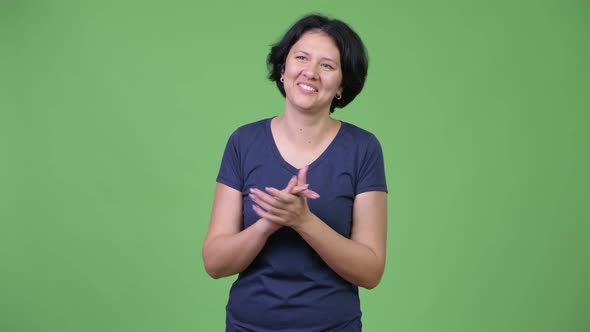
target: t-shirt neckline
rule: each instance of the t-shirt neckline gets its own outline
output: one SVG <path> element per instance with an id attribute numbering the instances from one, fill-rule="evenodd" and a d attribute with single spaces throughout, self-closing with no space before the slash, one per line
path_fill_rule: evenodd
<path id="1" fill-rule="evenodd" d="M 281 154 L 279 150 L 271 130 L 271 120 L 276 117 L 271 117 L 266 120 L 265 129 L 268 141 L 274 156 L 280 163 L 280 164 L 290 172 L 295 175 L 298 173 L 299 169 L 295 167 L 285 160 Z M 322 162 L 326 158 L 337 143 L 337 142 L 343 134 L 346 123 L 339 120 L 341 125 L 337 133 L 325 150 L 309 165 L 308 173 L 310 171 Z"/>

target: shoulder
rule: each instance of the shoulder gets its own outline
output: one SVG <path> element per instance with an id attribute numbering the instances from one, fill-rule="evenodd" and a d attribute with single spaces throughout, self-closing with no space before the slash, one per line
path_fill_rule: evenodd
<path id="1" fill-rule="evenodd" d="M 230 137 L 230 141 L 238 145 L 247 145 L 251 144 L 258 139 L 263 138 L 266 133 L 266 128 L 270 119 L 263 119 L 254 122 L 243 125 L 234 130 Z"/>
<path id="2" fill-rule="evenodd" d="M 363 147 L 380 146 L 379 140 L 377 138 L 373 133 L 367 130 L 350 123 L 345 122 L 341 121 L 342 125 L 343 137 L 346 143 L 354 146 Z"/>
<path id="3" fill-rule="evenodd" d="M 267 124 L 270 120 L 270 118 L 265 118 L 267 119 L 264 119 L 249 123 L 241 126 L 237 128 L 234 132 L 243 133 L 247 133 L 258 132 L 265 129 L 265 128 Z"/>

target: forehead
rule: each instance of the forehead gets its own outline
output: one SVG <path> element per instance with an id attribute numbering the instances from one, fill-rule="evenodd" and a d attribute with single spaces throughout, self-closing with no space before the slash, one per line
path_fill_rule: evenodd
<path id="1" fill-rule="evenodd" d="M 328 57 L 334 60 L 338 61 L 340 57 L 339 49 L 334 41 L 330 36 L 323 32 L 315 30 L 311 30 L 304 33 L 296 43 L 291 48 L 290 52 L 302 51 L 313 55 L 317 55 L 323 57 Z"/>

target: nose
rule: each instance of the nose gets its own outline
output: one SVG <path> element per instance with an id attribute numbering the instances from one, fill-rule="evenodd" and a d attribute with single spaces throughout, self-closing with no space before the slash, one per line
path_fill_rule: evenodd
<path id="1" fill-rule="evenodd" d="M 317 73 L 317 69 L 316 65 L 312 64 L 310 64 L 304 68 L 304 70 L 303 72 L 304 76 L 308 79 L 313 80 L 317 79 L 318 75 Z"/>

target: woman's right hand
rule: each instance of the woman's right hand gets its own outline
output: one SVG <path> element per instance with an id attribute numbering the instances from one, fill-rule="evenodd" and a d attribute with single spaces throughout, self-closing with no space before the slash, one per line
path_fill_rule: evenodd
<path id="1" fill-rule="evenodd" d="M 305 183 L 305 176 L 302 178 L 295 176 L 293 176 L 290 180 L 287 185 L 282 191 L 287 192 L 291 194 L 310 199 L 316 199 L 320 197 L 315 191 L 309 189 L 309 184 Z M 270 235 L 283 226 L 273 222 L 265 218 L 261 218 L 256 222 L 262 224 L 262 228 L 263 232 L 268 232 Z M 302 169 L 304 176 L 307 170 L 307 169 L 303 170 Z"/>

